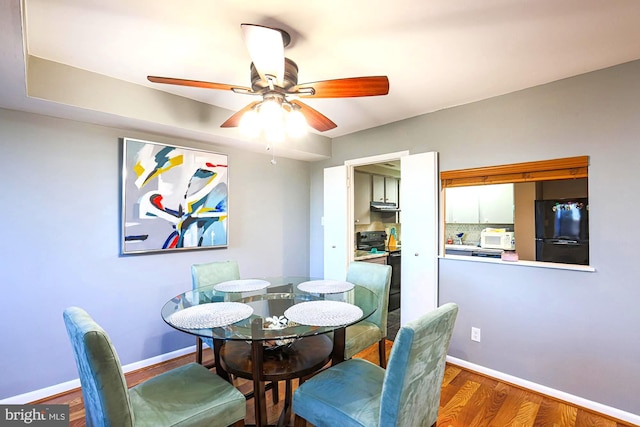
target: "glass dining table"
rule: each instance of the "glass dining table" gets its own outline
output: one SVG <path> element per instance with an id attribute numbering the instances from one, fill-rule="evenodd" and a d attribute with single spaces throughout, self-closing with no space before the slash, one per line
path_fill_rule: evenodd
<path id="1" fill-rule="evenodd" d="M 267 425 L 265 382 L 286 381 L 285 404 L 277 425 L 284 425 L 291 415 L 291 379 L 303 380 L 329 363 L 336 364 L 344 361 L 345 337 L 346 327 L 369 317 L 377 309 L 377 296 L 367 288 L 344 281 L 314 279 L 306 277 L 279 277 L 235 280 L 184 292 L 167 301 L 161 311 L 162 319 L 173 328 L 195 336 L 212 339 L 215 365 L 217 374 L 231 382 L 229 373 L 253 381 L 256 426 Z"/>

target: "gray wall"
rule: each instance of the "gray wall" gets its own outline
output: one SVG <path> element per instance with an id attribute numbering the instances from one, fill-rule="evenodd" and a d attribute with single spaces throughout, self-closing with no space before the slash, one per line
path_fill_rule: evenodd
<path id="1" fill-rule="evenodd" d="M 309 163 L 279 158 L 277 166 L 270 165 L 270 156 L 210 145 L 0 109 L 0 201 L 3 223 L 0 250 L 0 277 L 4 301 L 0 316 L 2 328 L 0 399 L 32 391 L 78 378 L 71 349 L 62 320 L 62 310 L 71 305 L 83 306 L 109 332 L 124 365 L 193 345 L 194 338 L 169 328 L 160 318 L 160 309 L 168 299 L 191 287 L 190 264 L 216 260 L 237 259 L 243 277 L 290 275 L 307 275 L 309 266 Z M 229 154 L 229 249 L 224 249 L 119 257 L 119 144 L 119 138 L 124 136 L 221 152 Z"/>
<path id="2" fill-rule="evenodd" d="M 597 272 L 568 271 L 441 259 L 439 265 L 439 303 L 453 301 L 459 304 L 460 311 L 449 355 L 492 369 L 632 413 L 640 413 L 640 331 L 640 281 L 637 243 L 640 239 L 640 229 L 635 213 L 640 211 L 637 187 L 640 180 L 640 102 L 640 61 L 627 64 L 491 99 L 433 113 L 335 139 L 332 160 L 314 164 L 311 173 L 311 273 L 322 272 L 322 168 L 342 164 L 344 160 L 404 150 L 412 153 L 438 151 L 441 171 L 585 155 L 590 156 L 589 176 L 591 263 Z M 470 326 L 482 328 L 482 343 L 470 341 Z"/>

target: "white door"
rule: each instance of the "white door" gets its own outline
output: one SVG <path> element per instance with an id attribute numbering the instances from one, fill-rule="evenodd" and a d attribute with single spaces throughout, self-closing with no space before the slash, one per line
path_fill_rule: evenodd
<path id="1" fill-rule="evenodd" d="M 324 169 L 324 205 L 323 209 L 324 239 L 324 279 L 345 280 L 349 258 L 347 256 L 347 199 L 347 166 L 337 166 Z"/>
<path id="2" fill-rule="evenodd" d="M 401 180 L 400 197 L 402 201 L 401 226 L 402 259 L 401 264 L 401 325 L 406 323 L 437 307 L 438 301 L 438 240 L 439 190 L 437 152 L 412 155 L 397 155 L 401 160 Z M 347 165 L 324 169 L 324 277 L 328 279 L 344 280 L 350 257 L 346 254 L 349 247 L 348 231 L 353 229 L 347 226 L 351 216 L 348 208 Z M 349 162 L 357 163 L 360 159 Z M 371 163 L 377 161 L 370 158 Z"/>
<path id="3" fill-rule="evenodd" d="M 437 153 L 431 152 L 401 157 L 401 179 L 400 198 L 402 202 L 401 221 L 401 246 L 402 250 L 401 267 L 401 321 L 402 325 L 419 317 L 423 314 L 436 308 L 438 304 L 438 240 L 439 190 Z"/>

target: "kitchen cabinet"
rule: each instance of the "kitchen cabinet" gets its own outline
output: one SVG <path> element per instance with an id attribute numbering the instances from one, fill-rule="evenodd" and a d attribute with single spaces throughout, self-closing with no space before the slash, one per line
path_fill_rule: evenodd
<path id="1" fill-rule="evenodd" d="M 399 199 L 398 195 L 399 193 L 399 179 L 394 177 L 378 175 L 372 175 L 372 201 L 392 203 L 398 205 Z"/>
<path id="2" fill-rule="evenodd" d="M 446 223 L 468 223 L 475 224 L 479 223 L 478 194 L 477 187 L 452 187 L 446 189 L 445 198 Z"/>
<path id="3" fill-rule="evenodd" d="M 476 187 L 479 191 L 478 201 L 479 217 L 480 224 L 514 224 L 514 185 L 509 183 L 507 184 L 500 184 L 488 185 Z"/>
<path id="4" fill-rule="evenodd" d="M 445 197 L 446 223 L 492 224 L 513 224 L 514 220 L 514 199 L 513 184 L 496 184 L 494 185 L 488 185 L 446 188 Z"/>
<path id="5" fill-rule="evenodd" d="M 399 190 L 399 179 L 392 177 L 385 177 L 385 201 L 388 203 L 394 203 L 399 207 L 399 200 L 398 196 Z"/>
<path id="6" fill-rule="evenodd" d="M 372 177 L 370 174 L 356 171 L 354 173 L 354 218 L 355 224 L 370 224 L 371 218 L 370 204 L 372 192 Z"/>
<path id="7" fill-rule="evenodd" d="M 383 202 L 385 201 L 385 187 L 384 176 L 378 175 L 372 175 L 372 184 L 373 188 L 372 193 L 372 201 Z"/>

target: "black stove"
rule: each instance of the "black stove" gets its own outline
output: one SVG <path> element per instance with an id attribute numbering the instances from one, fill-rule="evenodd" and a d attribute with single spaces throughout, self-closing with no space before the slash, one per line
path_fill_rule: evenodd
<path id="1" fill-rule="evenodd" d="M 385 246 L 387 235 L 385 231 L 368 231 L 364 232 L 356 232 L 356 249 L 359 250 L 370 251 L 375 248 L 378 251 L 385 251 Z"/>
<path id="2" fill-rule="evenodd" d="M 398 249 L 392 251 L 388 251 L 387 264 L 392 267 L 392 274 L 388 310 L 391 311 L 398 309 L 400 307 L 401 269 L 401 251 Z M 387 250 L 386 245 L 386 241 L 388 236 L 385 231 L 366 231 L 366 232 L 356 232 L 356 249 L 370 252 L 374 248 L 378 251 L 382 252 Z"/>

